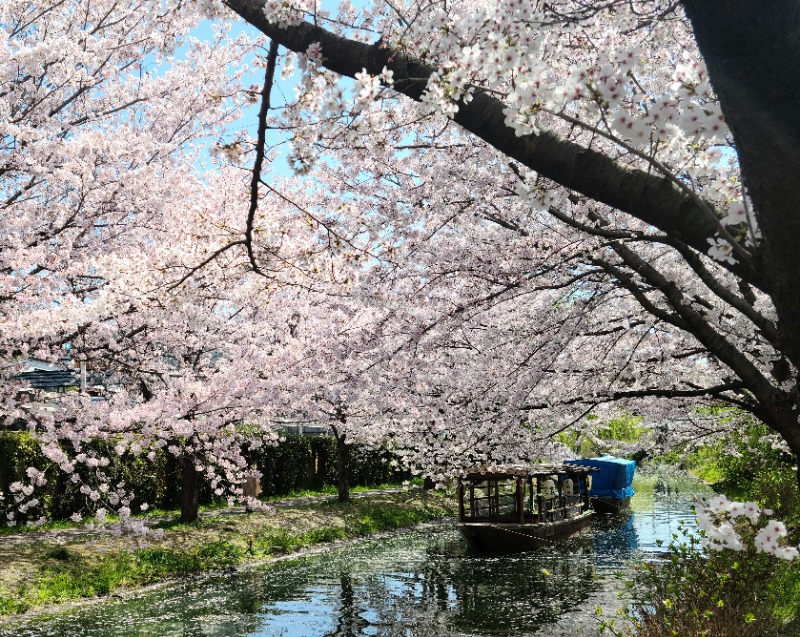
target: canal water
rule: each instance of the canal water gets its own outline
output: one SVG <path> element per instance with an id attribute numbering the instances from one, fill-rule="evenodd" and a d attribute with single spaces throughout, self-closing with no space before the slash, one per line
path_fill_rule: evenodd
<path id="1" fill-rule="evenodd" d="M 375 539 L 251 571 L 200 578 L 129 599 L 95 604 L 49 618 L 0 624 L 0 637 L 279 637 L 337 637 L 382 636 L 389 637 L 542 636 L 591 635 L 597 632 L 596 606 L 611 614 L 619 604 L 617 593 L 624 587 L 616 574 L 629 572 L 638 561 L 658 559 L 660 539 L 666 544 L 682 524 L 694 525 L 691 509 L 694 495 L 704 489 L 698 482 L 652 480 L 635 496 L 631 514 L 596 518 L 592 532 L 546 550 L 506 556 L 482 556 L 468 553 L 453 526 L 447 524 Z"/>

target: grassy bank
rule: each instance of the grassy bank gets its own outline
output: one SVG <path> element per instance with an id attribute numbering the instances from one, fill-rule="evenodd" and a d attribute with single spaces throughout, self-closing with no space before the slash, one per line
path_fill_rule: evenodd
<path id="1" fill-rule="evenodd" d="M 168 520 L 158 525 L 166 531 L 163 539 L 143 546 L 132 540 L 73 529 L 62 533 L 30 533 L 0 538 L 0 615 L 17 614 L 39 606 L 112 594 L 116 592 L 207 571 L 220 570 L 260 561 L 267 562 L 276 556 L 339 540 L 349 540 L 446 517 L 455 514 L 455 502 L 442 492 L 414 490 L 376 494 L 347 503 L 324 502 L 276 508 L 270 512 L 206 516 L 193 525 L 182 525 Z"/>

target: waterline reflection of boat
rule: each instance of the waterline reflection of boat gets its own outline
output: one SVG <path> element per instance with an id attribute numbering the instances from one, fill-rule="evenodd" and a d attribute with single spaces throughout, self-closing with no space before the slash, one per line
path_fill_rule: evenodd
<path id="1" fill-rule="evenodd" d="M 473 468 L 458 478 L 457 491 L 459 506 L 459 521 L 457 526 L 470 548 L 480 552 L 514 552 L 548 547 L 557 542 L 589 528 L 592 514 L 589 501 L 590 474 L 597 472 L 597 468 L 574 464 L 570 465 L 534 465 L 526 467 Z"/>
<path id="2" fill-rule="evenodd" d="M 579 459 L 566 461 L 565 465 L 586 466 L 596 468 L 598 472 L 594 474 L 591 489 L 591 503 L 593 510 L 599 513 L 605 513 L 616 514 L 629 508 L 631 498 L 634 494 L 632 483 L 636 466 L 635 461 L 611 456 L 603 456 L 596 458 Z"/>

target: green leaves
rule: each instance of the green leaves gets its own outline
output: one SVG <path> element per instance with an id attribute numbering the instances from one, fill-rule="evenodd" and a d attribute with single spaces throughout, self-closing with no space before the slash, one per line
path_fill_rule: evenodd
<path id="1" fill-rule="evenodd" d="M 626 585 L 630 602 L 626 613 L 630 629 L 614 635 L 635 635 L 639 637 L 662 637 L 666 634 L 683 636 L 740 635 L 742 626 L 746 624 L 748 637 L 772 637 L 778 633 L 782 622 L 789 616 L 778 611 L 782 595 L 777 593 L 776 583 L 783 580 L 782 571 L 793 568 L 791 564 L 779 564 L 753 549 L 743 552 L 706 550 L 695 535 L 682 536 L 676 533 L 668 546 L 668 559 L 662 562 L 645 564 Z"/>

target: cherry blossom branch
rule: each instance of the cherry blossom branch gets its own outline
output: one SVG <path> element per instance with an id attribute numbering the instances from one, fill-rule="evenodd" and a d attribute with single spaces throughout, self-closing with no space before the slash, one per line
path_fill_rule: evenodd
<path id="1" fill-rule="evenodd" d="M 688 389 L 675 389 L 649 388 L 637 390 L 625 390 L 612 392 L 604 396 L 594 396 L 590 399 L 580 396 L 559 401 L 559 404 L 567 405 L 587 403 L 591 403 L 593 407 L 603 403 L 618 402 L 632 398 L 699 398 L 712 396 L 738 406 L 750 412 L 754 410 L 754 404 L 723 395 L 727 392 L 741 392 L 746 389 L 742 383 L 737 381 L 704 388 Z M 544 410 L 552 408 L 551 403 L 542 403 L 521 406 L 520 411 L 533 411 Z"/>
<path id="2" fill-rule="evenodd" d="M 617 243 L 612 245 L 613 249 L 627 265 L 662 294 L 665 299 L 676 313 L 683 325 L 682 329 L 687 330 L 713 354 L 734 371 L 765 407 L 775 400 L 780 394 L 771 383 L 747 356 L 715 329 L 695 310 L 691 306 L 675 283 L 666 277 L 629 248 L 621 244 Z M 664 312 L 655 308 L 660 313 Z"/>
<path id="3" fill-rule="evenodd" d="M 676 314 L 670 313 L 654 304 L 646 295 L 642 285 L 638 284 L 632 280 L 632 276 L 628 273 L 608 262 L 598 258 L 593 258 L 591 261 L 605 270 L 625 289 L 633 296 L 646 312 L 665 322 L 675 326 L 684 331 L 689 331 L 688 325 Z"/>
<path id="4" fill-rule="evenodd" d="M 726 240 L 738 257 L 748 262 L 752 259 L 752 255 L 744 249 L 740 243 L 734 239 L 730 233 L 721 222 L 721 216 L 714 205 L 702 199 L 697 193 L 678 177 L 661 162 L 654 157 L 643 152 L 614 135 L 600 128 L 589 124 L 567 114 L 562 111 L 556 112 L 542 107 L 541 110 L 576 126 L 587 130 L 614 143 L 651 166 L 694 201 L 697 203 L 699 209 L 705 212 L 708 219 L 716 225 L 718 234 Z"/>
<path id="5" fill-rule="evenodd" d="M 247 218 L 245 236 L 245 242 L 249 261 L 254 272 L 266 276 L 258 265 L 253 248 L 254 222 L 258 204 L 259 186 L 265 153 L 267 118 L 270 107 L 271 91 L 273 84 L 279 45 L 277 41 L 273 39 L 270 43 L 269 49 L 260 109 L 258 116 L 258 128 L 255 157 L 250 188 L 250 203 Z"/>
<path id="6" fill-rule="evenodd" d="M 238 240 L 229 243 L 219 248 L 213 252 L 208 257 L 198 264 L 190 268 L 179 280 L 172 283 L 166 288 L 168 291 L 172 291 L 179 287 L 196 273 L 215 260 L 230 249 L 237 246 L 245 245 L 245 240 Z"/>
<path id="7" fill-rule="evenodd" d="M 664 235 L 651 235 L 641 232 L 633 232 L 612 230 L 583 223 L 567 215 L 552 206 L 547 212 L 569 226 L 588 234 L 611 239 L 660 243 L 674 248 L 683 258 L 692 270 L 713 294 L 748 318 L 763 334 L 765 338 L 777 348 L 780 348 L 781 338 L 775 324 L 760 313 L 749 302 L 735 294 L 727 287 L 707 268 L 699 254 L 685 244 L 671 237 Z"/>
<path id="8" fill-rule="evenodd" d="M 378 255 L 356 244 L 350 239 L 334 229 L 331 225 L 327 223 L 309 210 L 287 196 L 267 183 L 262 181 L 261 183 L 274 194 L 281 199 L 294 207 L 316 223 L 325 228 L 327 233 L 346 244 L 355 250 L 361 252 L 374 259 L 379 259 Z"/>
<path id="9" fill-rule="evenodd" d="M 709 240 L 718 234 L 718 223 L 708 218 L 705 207 L 666 177 L 649 173 L 618 162 L 598 151 L 568 140 L 554 132 L 545 130 L 536 135 L 519 135 L 505 123 L 504 104 L 500 99 L 477 90 L 468 104 L 459 104 L 453 120 L 507 156 L 555 182 L 629 214 L 678 238 L 702 253 L 708 252 Z M 264 0 L 226 0 L 227 6 L 261 31 L 293 51 L 304 53 L 312 43 L 319 43 L 322 50 L 322 64 L 333 72 L 352 78 L 363 71 L 377 77 L 386 69 L 393 72 L 394 90 L 418 101 L 423 97 L 434 68 L 425 62 L 411 58 L 380 41 L 371 45 L 351 40 L 306 22 L 293 26 L 281 27 L 269 22 L 264 12 Z M 759 272 L 748 263 L 725 263 L 725 267 L 763 289 L 765 282 Z"/>
<path id="10" fill-rule="evenodd" d="M 758 311 L 745 298 L 737 296 L 727 287 L 707 268 L 702 259 L 698 254 L 680 242 L 667 238 L 658 238 L 657 241 L 667 244 L 676 249 L 681 255 L 692 270 L 709 290 L 721 300 L 735 309 L 750 320 L 754 325 L 772 345 L 780 350 L 782 339 L 775 324 Z"/>

